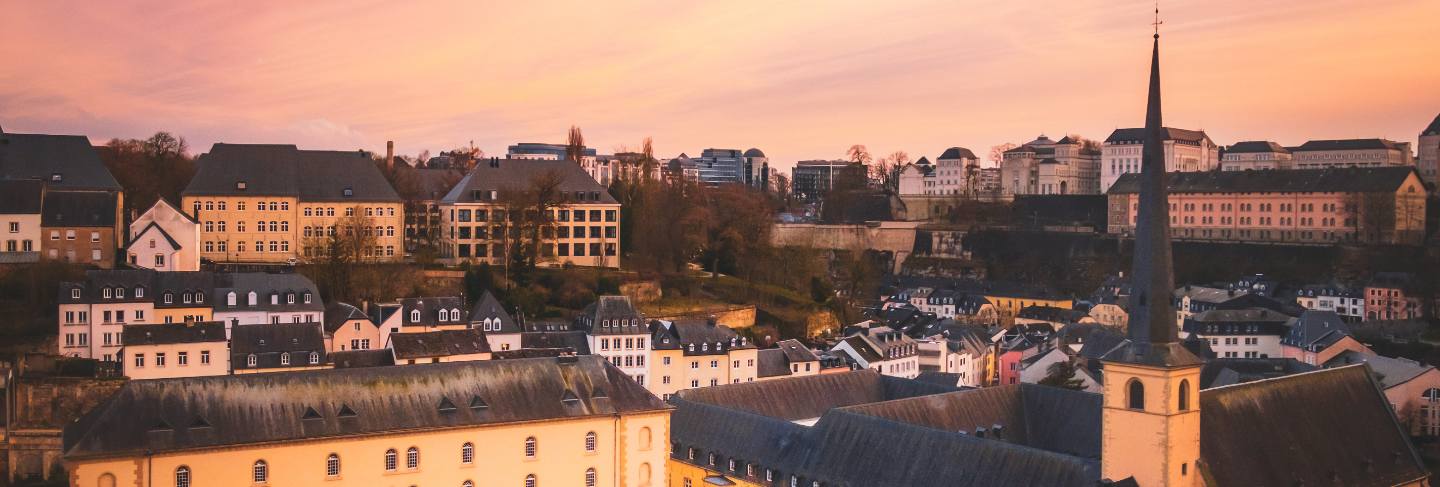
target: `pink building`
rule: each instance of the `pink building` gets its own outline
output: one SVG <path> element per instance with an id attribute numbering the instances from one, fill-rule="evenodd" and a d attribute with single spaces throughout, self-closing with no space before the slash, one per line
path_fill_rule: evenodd
<path id="1" fill-rule="evenodd" d="M 1423 316 L 1423 300 L 1417 295 L 1412 276 L 1406 273 L 1390 272 L 1381 272 L 1376 274 L 1364 291 L 1365 305 L 1365 320 L 1383 320 L 1416 319 Z"/>

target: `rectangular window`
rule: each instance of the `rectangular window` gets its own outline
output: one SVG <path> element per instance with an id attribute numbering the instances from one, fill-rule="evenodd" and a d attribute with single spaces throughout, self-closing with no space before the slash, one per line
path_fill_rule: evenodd
<path id="1" fill-rule="evenodd" d="M 188 365 L 188 352 L 181 351 L 177 353 L 177 365 L 184 366 Z"/>
<path id="2" fill-rule="evenodd" d="M 166 364 L 166 353 L 155 353 L 155 365 L 158 367 L 164 367 Z"/>
<path id="3" fill-rule="evenodd" d="M 140 354 L 136 353 L 134 357 L 134 366 L 138 368 L 143 368 L 145 365 L 145 358 L 144 354 Z"/>
<path id="4" fill-rule="evenodd" d="M 202 365 L 206 365 L 210 364 L 210 353 L 208 350 L 200 351 L 200 362 Z"/>

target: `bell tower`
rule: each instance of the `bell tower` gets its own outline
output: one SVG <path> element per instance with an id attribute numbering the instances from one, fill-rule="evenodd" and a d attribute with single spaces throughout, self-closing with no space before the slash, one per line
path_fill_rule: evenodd
<path id="1" fill-rule="evenodd" d="M 1146 120 L 1131 282 L 1133 290 L 1128 328 L 1128 343 L 1103 357 L 1102 478 L 1118 481 L 1132 477 L 1140 487 L 1194 487 L 1202 484 L 1196 463 L 1200 460 L 1200 420 L 1198 394 L 1202 361 L 1179 343 L 1172 298 L 1174 284 L 1169 226 L 1169 208 L 1163 144 L 1159 68 L 1157 7 Z"/>

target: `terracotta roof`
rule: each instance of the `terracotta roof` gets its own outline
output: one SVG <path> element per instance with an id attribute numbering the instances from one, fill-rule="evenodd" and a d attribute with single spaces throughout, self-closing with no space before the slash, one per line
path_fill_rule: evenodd
<path id="1" fill-rule="evenodd" d="M 66 429 L 64 445 L 67 458 L 120 456 L 323 438 L 350 437 L 569 418 L 610 417 L 615 414 L 665 410 L 668 406 L 600 357 L 484 361 L 141 381 L 128 382 L 108 403 Z"/>

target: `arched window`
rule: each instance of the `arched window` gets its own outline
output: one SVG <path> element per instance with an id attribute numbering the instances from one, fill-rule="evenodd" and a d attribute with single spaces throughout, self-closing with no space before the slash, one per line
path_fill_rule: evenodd
<path id="1" fill-rule="evenodd" d="M 596 452 L 597 436 L 595 432 L 591 431 L 586 433 L 584 441 L 585 452 Z"/>
<path id="2" fill-rule="evenodd" d="M 340 460 L 337 454 L 332 453 L 327 457 L 326 464 L 326 474 L 330 477 L 335 477 L 340 475 Z"/>
<path id="3" fill-rule="evenodd" d="M 649 427 L 642 427 L 639 432 L 639 446 L 640 450 L 649 450 L 651 447 L 651 431 Z"/>
<path id="4" fill-rule="evenodd" d="M 461 452 L 461 460 L 463 464 L 469 464 L 473 463 L 474 457 L 474 448 L 473 443 L 467 442 L 462 445 Z"/>
<path id="5" fill-rule="evenodd" d="M 532 436 L 525 439 L 524 446 L 524 453 L 526 458 L 532 458 L 536 457 L 537 451 L 537 443 L 536 438 Z"/>
<path id="6" fill-rule="evenodd" d="M 419 449 L 413 446 L 407 449 L 406 463 L 407 469 L 417 469 L 419 465 Z"/>
<path id="7" fill-rule="evenodd" d="M 236 293 L 230 291 L 227 295 L 227 306 L 236 306 L 237 302 L 236 301 Z"/>
<path id="8" fill-rule="evenodd" d="M 650 464 L 647 462 L 642 462 L 639 467 L 639 483 L 641 487 L 645 487 L 649 485 L 652 473 Z"/>
<path id="9" fill-rule="evenodd" d="M 1190 387 L 1188 379 L 1181 381 L 1179 385 L 1178 398 L 1178 410 L 1183 411 L 1187 411 L 1191 408 L 1189 407 L 1190 391 Z"/>
<path id="10" fill-rule="evenodd" d="M 109 473 L 104 473 L 98 477 L 97 484 L 100 487 L 116 487 L 116 478 L 113 474 Z"/>
<path id="11" fill-rule="evenodd" d="M 179 466 L 175 472 L 175 487 L 191 487 L 191 472 L 188 466 Z"/>
<path id="12" fill-rule="evenodd" d="M 268 480 L 268 464 L 263 460 L 258 460 L 253 464 L 252 473 L 252 482 L 256 484 L 265 484 Z"/>
<path id="13" fill-rule="evenodd" d="M 538 483 L 537 477 L 533 474 L 531 474 L 526 476 L 525 481 L 525 487 L 537 487 Z"/>
<path id="14" fill-rule="evenodd" d="M 384 455 L 384 466 L 386 471 L 395 471 L 397 468 L 398 458 L 397 451 L 393 449 L 388 449 Z"/>
<path id="15" fill-rule="evenodd" d="M 1127 407 L 1131 409 L 1141 410 L 1145 409 L 1144 388 L 1143 384 L 1136 379 L 1131 379 L 1127 386 L 1128 391 L 1127 398 Z"/>
<path id="16" fill-rule="evenodd" d="M 257 295 L 254 291 L 250 291 L 247 296 L 247 302 L 248 306 L 255 306 L 257 303 Z"/>
<path id="17" fill-rule="evenodd" d="M 466 481 L 462 482 L 462 487 L 474 487 L 474 483 L 470 480 L 464 480 Z"/>
<path id="18" fill-rule="evenodd" d="M 585 487 L 595 487 L 597 478 L 596 470 L 594 468 L 590 468 L 585 471 Z"/>

